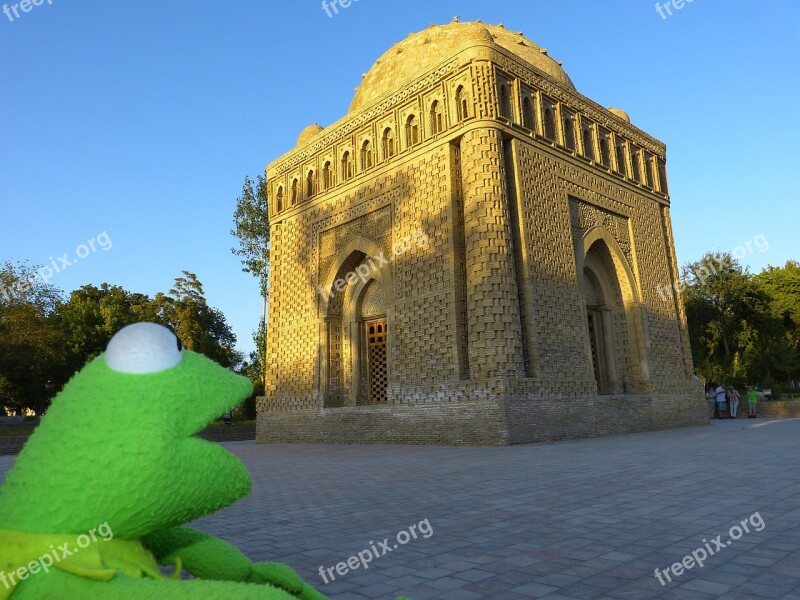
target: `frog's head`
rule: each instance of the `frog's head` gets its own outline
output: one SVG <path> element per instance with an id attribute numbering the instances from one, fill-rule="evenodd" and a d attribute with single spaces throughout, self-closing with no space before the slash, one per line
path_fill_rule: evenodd
<path id="1" fill-rule="evenodd" d="M 111 339 L 106 350 L 72 378 L 58 396 L 19 457 L 0 492 L 0 520 L 7 528 L 35 532 L 82 533 L 107 521 L 116 537 L 133 538 L 148 532 L 184 523 L 228 505 L 250 492 L 250 476 L 241 461 L 219 445 L 196 437 L 208 424 L 243 401 L 252 391 L 251 382 L 199 354 L 184 350 L 174 334 L 160 325 L 140 323 L 123 328 Z"/>

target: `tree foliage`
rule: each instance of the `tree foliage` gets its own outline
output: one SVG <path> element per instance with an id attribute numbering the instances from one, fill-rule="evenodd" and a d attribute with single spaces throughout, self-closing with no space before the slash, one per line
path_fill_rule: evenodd
<path id="1" fill-rule="evenodd" d="M 265 178 L 259 174 L 255 188 L 250 178 L 246 176 L 243 186 L 242 195 L 237 199 L 234 214 L 234 228 L 229 232 L 239 240 L 239 248 L 232 248 L 232 252 L 241 258 L 244 272 L 250 273 L 259 279 L 262 296 L 267 298 L 268 290 L 269 258 L 270 250 L 270 228 L 268 206 L 267 187 Z"/>
<path id="2" fill-rule="evenodd" d="M 99 287 L 87 285 L 73 291 L 66 300 L 52 285 L 43 283 L 29 266 L 6 263 L 0 270 L 0 411 L 5 408 L 20 412 L 29 409 L 41 414 L 51 399 L 75 372 L 87 362 L 103 352 L 112 336 L 126 325 L 141 321 L 156 322 L 172 328 L 187 349 L 202 353 L 226 367 L 237 367 L 243 358 L 234 348 L 236 338 L 220 311 L 208 306 L 201 283 L 194 274 L 184 271 L 168 294 L 158 293 L 155 298 L 104 283 Z"/>
<path id="3" fill-rule="evenodd" d="M 234 367 L 243 360 L 241 354 L 234 349 L 236 338 L 221 312 L 207 305 L 202 285 L 195 274 L 183 270 L 183 277 L 176 278 L 174 287 L 169 291 L 169 296 L 159 292 L 155 298 L 159 321 L 173 329 L 185 348 L 205 355 L 226 367 Z"/>
<path id="4" fill-rule="evenodd" d="M 21 411 L 27 408 L 41 412 L 48 399 L 60 386 L 64 370 L 63 335 L 54 322 L 53 316 L 60 299 L 60 292 L 50 284 L 43 282 L 36 274 L 36 270 L 26 265 L 7 263 L 0 270 L 0 411 L 4 405 Z"/>
<path id="5" fill-rule="evenodd" d="M 684 288 L 683 297 L 686 310 L 693 356 L 697 372 L 705 379 L 717 381 L 744 381 L 769 387 L 779 384 L 788 385 L 800 375 L 800 269 L 796 262 L 788 262 L 785 268 L 770 267 L 754 277 L 729 254 L 709 254 L 699 261 L 686 265 L 683 270 Z"/>
<path id="6" fill-rule="evenodd" d="M 65 339 L 64 344 L 66 365 L 69 372 L 76 372 L 89 360 L 102 353 L 113 335 L 127 325 L 141 321 L 160 322 L 157 308 L 149 297 L 143 294 L 129 292 L 121 287 L 103 283 L 99 288 L 93 285 L 84 285 L 80 289 L 73 291 L 65 302 L 60 303 L 55 312 L 56 321 Z"/>
<path id="7" fill-rule="evenodd" d="M 256 344 L 256 353 L 251 353 L 248 363 L 247 373 L 257 390 L 263 390 L 265 373 L 266 341 L 266 306 L 269 290 L 270 254 L 270 227 L 268 205 L 267 184 L 265 178 L 259 174 L 255 186 L 249 177 L 245 177 L 241 196 L 237 199 L 234 214 L 234 227 L 230 233 L 239 240 L 239 248 L 232 248 L 232 252 L 241 258 L 244 272 L 250 273 L 258 278 L 265 309 L 260 322 L 258 330 L 254 332 L 253 338 Z"/>

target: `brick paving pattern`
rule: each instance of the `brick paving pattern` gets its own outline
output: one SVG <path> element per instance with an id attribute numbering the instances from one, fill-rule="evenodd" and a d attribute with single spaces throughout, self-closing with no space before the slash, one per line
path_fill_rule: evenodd
<path id="1" fill-rule="evenodd" d="M 253 494 L 231 507 L 201 520 L 196 525 L 237 545 L 254 560 L 285 560 L 333 600 L 357 600 L 407 595 L 414 599 L 562 600 L 599 598 L 642 599 L 800 599 L 800 470 L 797 463 L 800 418 L 715 421 L 712 426 L 526 446 L 490 447 L 258 445 L 248 441 L 225 444 L 250 468 L 254 483 Z M 762 531 L 749 533 L 662 588 L 654 576 L 654 568 L 666 568 L 721 533 L 725 541 L 730 527 L 758 511 L 766 524 Z M 332 567 L 387 537 L 392 545 L 398 532 L 427 518 L 434 533 L 426 540 L 419 536 L 372 562 L 368 570 L 358 568 L 326 585 L 318 574 L 319 566 Z M 13 457 L 0 457 L 0 474 L 12 466 Z"/>

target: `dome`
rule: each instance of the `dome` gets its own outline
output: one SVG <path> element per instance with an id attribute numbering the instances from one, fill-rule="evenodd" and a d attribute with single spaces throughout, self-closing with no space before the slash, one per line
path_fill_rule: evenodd
<path id="1" fill-rule="evenodd" d="M 297 142 L 297 146 L 300 146 L 304 144 L 314 137 L 315 135 L 324 130 L 324 128 L 318 124 L 315 123 L 304 128 L 298 137 Z"/>
<path id="2" fill-rule="evenodd" d="M 630 117 L 626 112 L 622 110 L 617 108 L 609 107 L 608 110 L 614 115 L 628 123 L 631 123 Z"/>
<path id="3" fill-rule="evenodd" d="M 431 70 L 445 59 L 473 46 L 489 46 L 502 48 L 543 72 L 555 81 L 574 90 L 574 86 L 559 62 L 548 56 L 547 51 L 526 38 L 521 33 L 507 30 L 501 25 L 487 25 L 479 21 L 460 23 L 456 21 L 447 25 L 432 26 L 418 33 L 413 33 L 383 54 L 363 77 L 362 83 L 357 89 L 350 107 L 350 113 L 412 81 L 417 75 Z"/>

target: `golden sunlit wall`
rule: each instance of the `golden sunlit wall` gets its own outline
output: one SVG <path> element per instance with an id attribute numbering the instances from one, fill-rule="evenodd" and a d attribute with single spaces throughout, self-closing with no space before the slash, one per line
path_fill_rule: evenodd
<path id="1" fill-rule="evenodd" d="M 272 258 L 266 395 L 258 401 L 258 441 L 508 444 L 700 424 L 708 421 L 701 389 L 693 380 L 685 319 L 674 284 L 678 277 L 670 222 L 664 145 L 631 124 L 623 110 L 603 108 L 578 93 L 559 63 L 520 33 L 481 23 L 453 23 L 413 34 L 387 51 L 364 77 L 347 115 L 325 129 L 315 123 L 302 131 L 296 147 L 267 167 L 272 229 Z"/>

